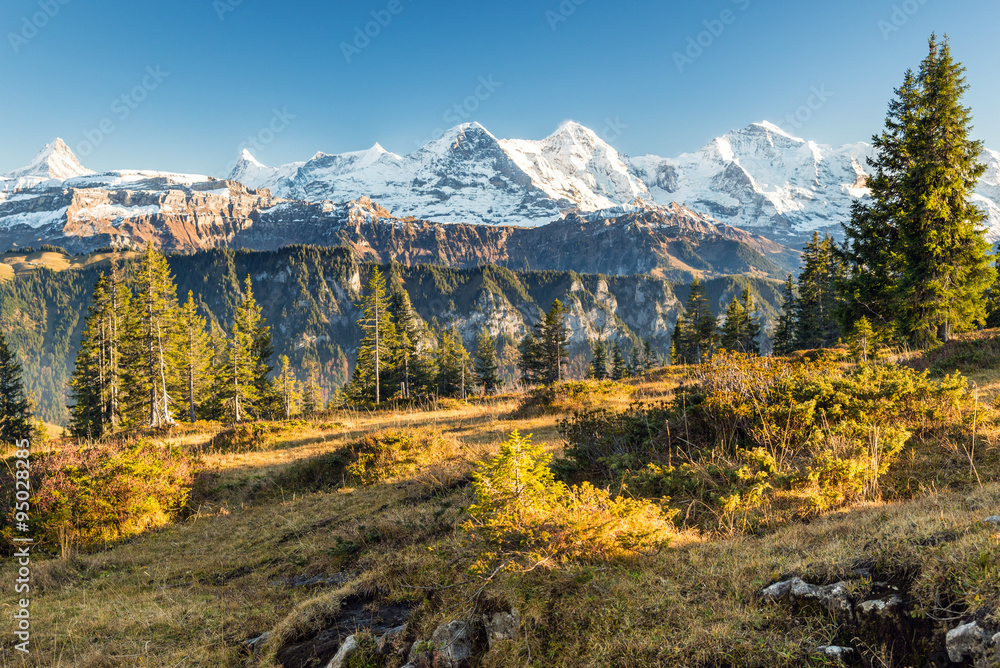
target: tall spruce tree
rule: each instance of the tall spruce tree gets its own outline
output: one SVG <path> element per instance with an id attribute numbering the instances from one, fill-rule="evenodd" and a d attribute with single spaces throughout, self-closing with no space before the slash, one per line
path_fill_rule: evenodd
<path id="1" fill-rule="evenodd" d="M 123 385 L 128 394 L 130 423 L 134 425 L 145 424 L 153 428 L 173 424 L 175 403 L 168 390 L 175 381 L 171 360 L 176 359 L 176 349 L 178 342 L 178 305 L 175 281 L 164 256 L 149 242 L 135 274 L 135 295 L 126 316 L 127 331 L 123 333 Z"/>
<path id="2" fill-rule="evenodd" d="M 264 336 L 261 332 L 266 329 L 261 316 L 261 308 L 254 296 L 249 275 L 245 283 L 240 303 L 237 307 L 227 344 L 227 355 L 221 384 L 226 415 L 235 422 L 240 422 L 246 419 L 258 417 L 262 398 L 259 391 L 261 370 L 264 363 L 259 356 L 262 349 L 260 342 Z"/>
<path id="3" fill-rule="evenodd" d="M 920 112 L 906 147 L 915 160 L 907 171 L 903 192 L 908 204 L 900 213 L 899 224 L 903 270 L 899 288 L 903 326 L 917 345 L 926 345 L 936 340 L 948 341 L 954 331 L 964 331 L 986 321 L 984 294 L 995 278 L 984 227 L 985 216 L 970 200 L 986 167 L 979 159 L 983 148 L 982 141 L 971 141 L 971 111 L 960 102 L 968 87 L 964 76 L 965 68 L 953 60 L 947 39 L 939 44 L 933 35 L 929 42 L 929 53 L 919 69 Z"/>
<path id="4" fill-rule="evenodd" d="M 386 291 L 386 280 L 377 265 L 373 270 L 367 285 L 367 291 L 359 305 L 363 316 L 357 321 L 363 335 L 359 348 L 352 384 L 356 384 L 354 391 L 377 405 L 383 397 L 381 384 L 382 376 L 387 371 L 395 336 L 389 309 L 389 301 Z"/>
<path id="5" fill-rule="evenodd" d="M 952 59 L 948 40 L 940 44 L 932 34 L 927 55 L 917 73 L 908 70 L 890 105 L 883 132 L 874 138 L 875 157 L 869 161 L 873 172 L 868 184 L 872 194 L 870 203 L 855 203 L 850 222 L 846 224 L 843 254 L 849 269 L 844 288 L 846 303 L 842 320 L 846 328 L 862 317 L 868 318 L 875 330 L 883 332 L 895 328 L 919 346 L 948 340 L 954 331 L 962 331 L 983 323 L 986 316 L 984 293 L 995 277 L 983 228 L 983 215 L 969 200 L 985 168 L 979 160 L 983 144 L 970 140 L 971 112 L 960 101 L 967 89 L 963 67 Z"/>
<path id="6" fill-rule="evenodd" d="M 501 385 L 498 360 L 495 340 L 484 326 L 477 335 L 474 365 L 474 372 L 477 384 L 482 390 L 484 394 L 493 394 Z"/>
<path id="7" fill-rule="evenodd" d="M 796 305 L 796 343 L 799 348 L 818 348 L 832 346 L 842 335 L 837 316 L 840 312 L 840 287 L 843 283 L 845 272 L 843 260 L 829 234 L 820 239 L 818 232 L 814 232 L 812 239 L 805 247 L 803 255 L 803 268 L 799 277 L 799 295 Z"/>
<path id="8" fill-rule="evenodd" d="M 446 329 L 441 332 L 436 358 L 438 370 L 438 392 L 440 396 L 465 398 L 467 391 L 467 387 L 472 381 L 472 375 L 470 367 L 470 357 L 465 347 L 457 326 L 453 325 L 450 329 Z"/>
<path id="9" fill-rule="evenodd" d="M 417 318 L 412 306 L 408 293 L 403 289 L 393 292 L 389 312 L 395 327 L 395 337 L 390 354 L 395 373 L 395 383 L 398 387 L 399 395 L 403 400 L 410 398 L 416 370 L 413 366 L 419 362 L 417 349 L 418 333 Z"/>
<path id="10" fill-rule="evenodd" d="M 78 438 L 99 439 L 107 432 L 113 430 L 110 392 L 112 371 L 110 353 L 114 337 L 110 322 L 112 315 L 110 292 L 110 281 L 102 272 L 94 288 L 72 378 L 69 383 L 73 403 L 70 407 L 70 432 Z"/>
<path id="11" fill-rule="evenodd" d="M 627 376 L 625 359 L 620 344 L 617 340 L 612 347 L 611 362 L 611 378 L 616 381 L 621 380 Z"/>
<path id="12" fill-rule="evenodd" d="M 608 376 L 608 361 L 606 343 L 601 339 L 597 339 L 591 343 L 591 347 L 592 359 L 590 365 L 590 375 L 596 380 L 605 380 Z"/>
<path id="13" fill-rule="evenodd" d="M 715 334 L 716 330 L 716 320 L 706 295 L 704 287 L 699 279 L 695 279 L 691 285 L 689 295 L 685 303 L 685 311 L 675 327 L 673 346 L 677 360 L 673 363 L 700 363 L 710 356 L 717 342 Z"/>
<path id="14" fill-rule="evenodd" d="M 775 355 L 788 355 L 796 349 L 796 328 L 795 317 L 796 309 L 795 286 L 793 276 L 789 273 L 782 287 L 782 297 L 781 312 L 773 335 L 772 350 Z"/>
<path id="15" fill-rule="evenodd" d="M 23 439 L 28 439 L 32 436 L 33 430 L 31 406 L 23 386 L 21 364 L 10 347 L 4 334 L 0 331 L 0 443 L 15 443 Z"/>
<path id="16" fill-rule="evenodd" d="M 180 341 L 178 348 L 178 360 L 183 387 L 183 394 L 188 405 L 188 420 L 193 423 L 197 420 L 198 408 L 204 399 L 212 380 L 212 350 L 206 328 L 206 319 L 199 314 L 198 307 L 194 300 L 193 292 L 189 291 L 187 302 L 181 307 L 179 323 Z"/>
<path id="17" fill-rule="evenodd" d="M 567 350 L 569 333 L 566 324 L 567 310 L 560 300 L 556 299 L 542 321 L 536 328 L 537 332 L 536 338 L 540 343 L 540 349 L 542 358 L 544 382 L 549 383 L 561 381 L 564 375 L 563 369 L 564 363 L 567 359 Z"/>
<path id="18" fill-rule="evenodd" d="M 734 297 L 727 310 L 721 330 L 720 345 L 731 351 L 758 355 L 760 351 L 758 338 L 761 331 L 759 319 L 755 316 L 756 306 L 749 290 L 745 287 L 739 298 Z"/>
<path id="19" fill-rule="evenodd" d="M 286 420 L 298 412 L 300 398 L 298 390 L 299 385 L 289 359 L 287 355 L 282 355 L 279 360 L 280 368 L 279 374 L 276 380 L 276 390 L 281 399 L 282 414 Z"/>
<path id="20" fill-rule="evenodd" d="M 545 374 L 545 368 L 543 351 L 540 343 L 533 332 L 528 332 L 518 345 L 518 364 L 521 374 L 521 381 L 527 385 L 534 385 L 544 382 Z"/>

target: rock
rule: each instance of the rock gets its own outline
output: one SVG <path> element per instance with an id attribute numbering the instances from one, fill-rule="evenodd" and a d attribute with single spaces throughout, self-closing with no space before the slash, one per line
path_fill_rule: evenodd
<path id="1" fill-rule="evenodd" d="M 339 649 L 334 657 L 327 663 L 326 668 L 346 668 L 352 655 L 356 653 L 359 648 L 354 635 L 350 635 L 344 642 Z"/>
<path id="2" fill-rule="evenodd" d="M 895 610 L 903 603 L 903 599 L 897 594 L 892 594 L 887 598 L 864 601 L 858 607 L 858 612 L 864 616 L 883 616 L 895 614 Z"/>
<path id="3" fill-rule="evenodd" d="M 817 648 L 816 652 L 824 656 L 829 659 L 842 663 L 846 661 L 848 657 L 852 656 L 856 652 L 853 648 L 831 645 L 827 646 L 821 646 Z"/>
<path id="4" fill-rule="evenodd" d="M 512 640 L 516 638 L 520 620 L 518 610 L 513 610 L 509 612 L 497 612 L 485 621 L 488 645 L 491 649 L 495 643 L 507 640 Z"/>
<path id="5" fill-rule="evenodd" d="M 386 655 L 397 653 L 402 653 L 400 645 L 402 644 L 402 638 L 407 628 L 407 624 L 405 623 L 387 631 L 378 638 L 376 645 L 376 649 L 379 654 Z"/>
<path id="6" fill-rule="evenodd" d="M 992 524 L 996 525 L 1000 525 L 1000 515 L 994 515 L 984 519 L 984 523 Z"/>
<path id="7" fill-rule="evenodd" d="M 268 641 L 271 636 L 271 632 L 266 632 L 248 641 L 244 644 L 255 653 L 260 651 L 264 644 Z"/>
<path id="8" fill-rule="evenodd" d="M 764 589 L 758 594 L 762 597 L 774 601 L 786 598 L 792 603 L 805 602 L 814 602 L 835 617 L 853 620 L 853 607 L 844 582 L 824 586 L 808 584 L 796 576 L 795 578 L 774 584 Z"/>
<path id="9" fill-rule="evenodd" d="M 471 625 L 463 620 L 456 620 L 439 625 L 432 635 L 433 655 L 433 662 L 434 668 L 465 668 L 470 664 L 474 654 L 474 634 Z"/>
<path id="10" fill-rule="evenodd" d="M 997 653 L 997 639 L 1000 633 L 995 635 L 989 634 L 979 626 L 977 622 L 973 621 L 959 626 L 949 631 L 946 637 L 946 647 L 949 658 L 953 663 L 959 663 L 971 658 L 976 668 L 985 668 L 998 665 L 997 661 L 1000 657 Z"/>
<path id="11" fill-rule="evenodd" d="M 434 656 L 433 652 L 434 646 L 431 641 L 423 640 L 417 640 L 411 647 L 407 657 L 407 666 L 414 668 L 431 668 L 434 661 Z"/>

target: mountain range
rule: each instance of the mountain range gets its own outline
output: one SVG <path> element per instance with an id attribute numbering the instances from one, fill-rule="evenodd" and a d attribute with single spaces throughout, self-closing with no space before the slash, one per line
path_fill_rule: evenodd
<path id="1" fill-rule="evenodd" d="M 659 224 L 643 229 L 673 230 L 673 239 L 705 239 L 707 233 L 742 244 L 731 253 L 761 252 L 767 238 L 796 247 L 816 229 L 838 234 L 854 200 L 866 196 L 866 164 L 872 148 L 863 142 L 836 148 L 800 139 L 765 121 L 720 136 L 698 151 L 673 158 L 622 155 L 590 129 L 569 121 L 543 140 L 498 139 L 478 123 L 459 125 L 407 156 L 395 155 L 377 144 L 366 151 L 338 154 L 318 153 L 306 161 L 268 168 L 245 150 L 227 178 L 142 170 L 125 170 L 96 173 L 83 166 L 62 139 L 49 144 L 25 167 L 0 176 L 0 250 L 49 243 L 82 253 L 107 245 L 134 246 L 151 240 L 168 249 L 188 251 L 221 246 L 269 249 L 292 243 L 345 243 L 382 260 L 406 257 L 463 266 L 486 262 L 512 263 L 520 267 L 616 272 L 672 268 L 694 276 L 701 262 L 684 249 L 665 250 L 663 235 L 615 247 L 617 257 L 658 254 L 657 262 L 595 262 L 592 255 L 553 261 L 539 240 L 561 235 L 567 250 L 574 242 L 584 248 L 612 220 L 623 228 L 636 221 L 656 219 Z M 973 198 L 988 215 L 990 238 L 1000 237 L 1000 153 L 986 149 L 982 156 L 988 167 Z M 752 270 L 775 274 L 761 262 L 751 262 Z M 695 220 L 700 231 L 692 237 L 685 222 Z M 788 252 L 772 245 L 763 256 Z M 396 240 L 378 248 L 377 238 Z M 359 216 L 372 224 L 358 227 Z M 457 248 L 465 242 L 484 246 Z M 405 249 L 406 239 L 419 245 Z"/>

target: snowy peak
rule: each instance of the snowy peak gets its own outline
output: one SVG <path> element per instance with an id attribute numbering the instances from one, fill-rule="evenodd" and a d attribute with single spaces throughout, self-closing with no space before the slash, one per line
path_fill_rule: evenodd
<path id="1" fill-rule="evenodd" d="M 248 149 L 244 148 L 237 164 L 243 163 L 248 166 L 259 168 L 264 168 L 265 166 L 256 159 Z"/>
<path id="2" fill-rule="evenodd" d="M 11 179 L 21 179 L 42 181 L 52 179 L 65 179 L 93 174 L 94 172 L 82 166 L 69 146 L 61 138 L 57 138 L 51 143 L 46 145 L 32 160 L 29 165 L 9 173 L 7 177 Z"/>

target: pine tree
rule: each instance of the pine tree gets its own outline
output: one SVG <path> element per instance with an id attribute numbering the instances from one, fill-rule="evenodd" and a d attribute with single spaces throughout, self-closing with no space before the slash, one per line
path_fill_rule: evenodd
<path id="1" fill-rule="evenodd" d="M 222 388 L 226 413 L 235 423 L 255 416 L 260 407 L 261 396 L 259 391 L 261 370 L 263 363 L 259 356 L 265 327 L 261 317 L 261 308 L 254 298 L 250 276 L 246 280 L 240 303 L 237 307 L 228 341 L 226 363 L 222 374 L 223 379 Z"/>
<path id="2" fill-rule="evenodd" d="M 15 443 L 23 439 L 31 439 L 34 427 L 30 403 L 24 391 L 22 376 L 22 367 L 14 352 L 10 349 L 6 337 L 0 331 L 0 443 Z"/>
<path id="3" fill-rule="evenodd" d="M 622 350 L 618 341 L 617 340 L 612 348 L 611 365 L 611 378 L 616 381 L 621 380 L 626 377 L 626 365 Z"/>
<path id="4" fill-rule="evenodd" d="M 286 420 L 298 412 L 298 406 L 300 399 L 298 391 L 298 382 L 287 355 L 283 355 L 279 358 L 280 370 L 276 383 L 276 390 L 281 398 L 282 414 Z"/>
<path id="5" fill-rule="evenodd" d="M 568 312 L 562 303 L 556 299 L 542 321 L 536 327 L 536 339 L 539 343 L 543 376 L 542 380 L 546 383 L 553 383 L 563 380 L 563 365 L 567 358 L 568 332 L 565 321 Z"/>
<path id="6" fill-rule="evenodd" d="M 501 383 L 499 372 L 499 362 L 497 357 L 496 344 L 493 338 L 485 327 L 480 330 L 477 337 L 474 365 L 474 372 L 477 384 L 482 390 L 484 394 L 492 394 L 497 390 Z"/>
<path id="7" fill-rule="evenodd" d="M 754 316 L 756 308 L 752 295 L 746 287 L 739 298 L 734 297 L 727 310 L 722 330 L 720 341 L 722 347 L 732 351 L 758 355 L 760 351 L 758 339 L 761 329 L 759 321 Z"/>
<path id="8" fill-rule="evenodd" d="M 874 172 L 868 183 L 872 193 L 870 204 L 855 204 L 850 223 L 845 225 L 846 242 L 842 253 L 850 269 L 844 287 L 847 303 L 842 320 L 848 327 L 864 315 L 878 332 L 896 328 L 919 346 L 948 340 L 954 331 L 966 330 L 984 322 L 986 315 L 984 293 L 995 277 L 983 228 L 983 215 L 969 200 L 985 167 L 979 160 L 983 144 L 970 140 L 971 113 L 960 101 L 967 89 L 963 67 L 952 59 L 948 42 L 940 43 L 932 34 L 928 54 L 917 73 L 908 71 L 890 106 L 883 133 L 873 139 L 877 156 L 870 162 Z"/>
<path id="9" fill-rule="evenodd" d="M 628 377 L 637 377 L 645 373 L 642 357 L 638 346 L 633 346 L 630 351 L 627 372 Z"/>
<path id="10" fill-rule="evenodd" d="M 123 346 L 123 383 L 128 399 L 129 423 L 135 425 L 144 423 L 152 428 L 174 424 L 173 403 L 168 390 L 175 381 L 170 363 L 176 356 L 178 341 L 178 306 L 175 283 L 165 257 L 149 243 L 136 272 L 135 285 L 135 296 L 124 319 L 125 331 L 120 333 Z"/>
<path id="11" fill-rule="evenodd" d="M 395 340 L 390 352 L 393 366 L 395 370 L 395 383 L 399 389 L 399 396 L 403 399 L 410 399 L 414 376 L 414 365 L 418 356 L 417 351 L 418 329 L 415 314 L 408 293 L 404 290 L 395 291 L 392 297 L 389 312 L 395 327 Z"/>
<path id="12" fill-rule="evenodd" d="M 544 382 L 545 370 L 543 356 L 543 351 L 539 342 L 530 331 L 522 340 L 518 346 L 519 354 L 518 364 L 520 369 L 522 382 L 528 385 L 535 385 Z"/>
<path id="13" fill-rule="evenodd" d="M 795 350 L 796 343 L 795 339 L 796 331 L 795 320 L 796 304 L 794 279 L 789 273 L 782 289 L 782 300 L 781 311 L 773 337 L 772 348 L 775 355 L 787 355 Z"/>
<path id="14" fill-rule="evenodd" d="M 606 344 L 602 339 L 598 339 L 591 343 L 592 360 L 590 366 L 590 375 L 596 380 L 603 380 L 607 378 L 608 374 L 608 364 Z"/>
<path id="15" fill-rule="evenodd" d="M 106 276 L 102 272 L 95 286 L 76 361 L 73 375 L 69 383 L 73 404 L 70 408 L 71 415 L 70 430 L 73 435 L 80 438 L 99 439 L 107 432 L 112 430 L 110 399 L 111 373 L 110 351 L 114 337 L 110 327 L 111 312 L 110 285 Z"/>
<path id="16" fill-rule="evenodd" d="M 861 317 L 856 321 L 849 337 L 849 346 L 853 356 L 858 361 L 862 363 L 867 363 L 872 355 L 875 344 L 875 333 L 873 328 L 869 319 L 865 317 Z"/>
<path id="17" fill-rule="evenodd" d="M 970 200 L 986 167 L 979 159 L 983 148 L 982 142 L 970 140 L 971 111 L 960 102 L 967 89 L 963 66 L 952 59 L 947 39 L 940 45 L 932 35 L 927 57 L 921 65 L 917 78 L 920 89 L 920 113 L 906 147 L 915 160 L 906 174 L 904 196 L 912 199 L 900 214 L 899 225 L 903 271 L 899 286 L 903 328 L 919 346 L 936 340 L 948 341 L 954 331 L 964 331 L 985 322 L 984 294 L 995 278 L 984 227 L 985 215 Z"/>
<path id="18" fill-rule="evenodd" d="M 355 390 L 378 405 L 382 398 L 381 377 L 387 370 L 395 337 L 389 312 L 389 301 L 386 294 L 386 281 L 378 267 L 374 267 L 367 286 L 367 292 L 359 306 L 362 311 L 362 316 L 357 322 L 363 333 L 362 341 L 359 347 L 354 376 L 352 383 L 356 381 L 358 386 Z"/>
<path id="19" fill-rule="evenodd" d="M 648 339 L 643 342 L 643 363 L 644 373 L 647 373 L 658 366 L 658 357 L 654 350 L 652 344 Z"/>
<path id="20" fill-rule="evenodd" d="M 685 303 L 685 313 L 678 320 L 674 335 L 674 344 L 678 363 L 700 363 L 710 356 L 716 344 L 716 321 L 705 293 L 704 287 L 698 278 L 692 282 L 689 295 Z"/>
<path id="21" fill-rule="evenodd" d="M 471 383 L 472 377 L 470 369 L 470 358 L 457 327 L 453 325 L 451 329 L 442 331 L 436 357 L 438 372 L 438 392 L 440 396 L 465 398 L 467 383 Z"/>
<path id="22" fill-rule="evenodd" d="M 307 366 L 307 378 L 303 388 L 302 407 L 302 411 L 307 414 L 314 413 L 322 408 L 322 404 L 321 389 L 319 383 L 319 370 L 316 362 L 310 362 Z"/>
<path id="23" fill-rule="evenodd" d="M 179 362 L 184 393 L 188 404 L 188 417 L 190 422 L 197 421 L 197 411 L 212 380 L 212 351 L 206 328 L 206 319 L 198 313 L 198 308 L 194 301 L 193 292 L 189 291 L 187 302 L 181 307 L 179 327 L 180 331 Z"/>
<path id="24" fill-rule="evenodd" d="M 842 336 L 837 317 L 840 307 L 840 294 L 839 289 L 843 282 L 845 273 L 843 261 L 828 233 L 821 240 L 818 232 L 814 232 L 812 239 L 806 246 L 803 255 L 803 268 L 799 277 L 799 293 L 796 312 L 796 343 L 799 348 L 818 348 L 831 346 Z"/>

